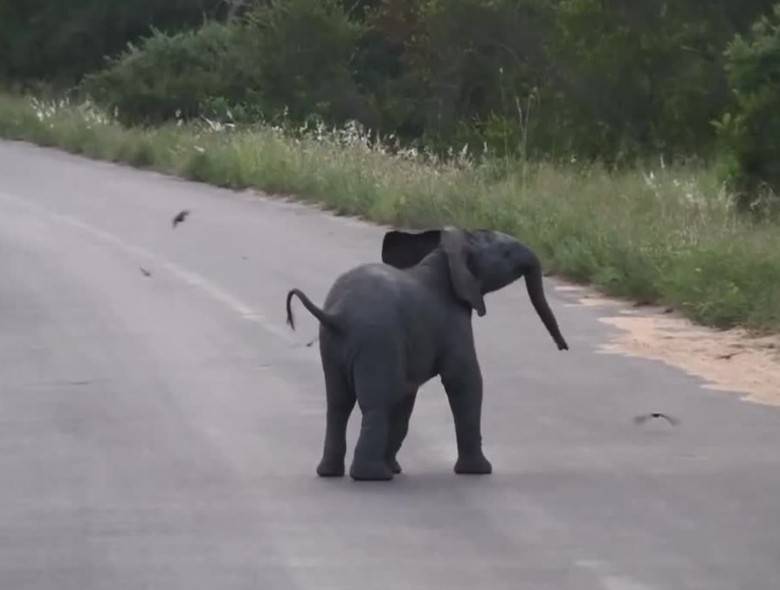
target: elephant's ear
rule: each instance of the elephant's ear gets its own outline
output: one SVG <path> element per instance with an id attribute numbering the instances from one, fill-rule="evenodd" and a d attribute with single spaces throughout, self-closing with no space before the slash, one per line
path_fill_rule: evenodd
<path id="1" fill-rule="evenodd" d="M 416 265 L 440 244 L 442 232 L 438 230 L 432 230 L 415 233 L 395 230 L 386 233 L 382 245 L 382 262 L 400 269 L 408 268 Z"/>
<path id="2" fill-rule="evenodd" d="M 472 272 L 468 264 L 470 245 L 467 232 L 459 229 L 448 229 L 442 232 L 441 244 L 448 258 L 451 282 L 457 297 L 471 306 L 477 313 L 481 317 L 487 314 L 479 280 Z"/>

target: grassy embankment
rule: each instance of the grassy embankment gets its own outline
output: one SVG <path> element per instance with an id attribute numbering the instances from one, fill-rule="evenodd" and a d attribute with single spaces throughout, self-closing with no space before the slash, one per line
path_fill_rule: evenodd
<path id="1" fill-rule="evenodd" d="M 0 136 L 58 147 L 94 158 L 124 162 L 226 187 L 254 187 L 266 191 L 293 194 L 302 199 L 319 202 L 334 210 L 380 222 L 419 227 L 446 224 L 497 228 L 515 235 L 539 251 L 548 269 L 579 281 L 593 283 L 609 294 L 671 305 L 702 324 L 720 327 L 741 326 L 762 331 L 780 331 L 780 227 L 776 224 L 753 225 L 735 216 L 712 168 L 684 166 L 669 167 L 614 173 L 595 165 L 510 164 L 495 162 L 477 165 L 462 157 L 440 162 L 411 152 L 391 154 L 381 146 L 372 146 L 357 130 L 311 130 L 291 136 L 270 126 L 236 129 L 203 123 L 147 129 L 124 128 L 88 105 L 45 104 L 14 96 L 0 95 Z"/>

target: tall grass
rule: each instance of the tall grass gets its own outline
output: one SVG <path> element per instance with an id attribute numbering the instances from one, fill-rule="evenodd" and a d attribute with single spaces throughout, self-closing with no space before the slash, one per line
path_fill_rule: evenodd
<path id="1" fill-rule="evenodd" d="M 749 222 L 738 217 L 711 167 L 662 165 L 614 173 L 596 165 L 507 162 L 487 159 L 477 163 L 462 152 L 444 160 L 410 150 L 390 149 L 388 143 L 373 142 L 357 127 L 329 130 L 318 126 L 290 131 L 267 125 L 240 128 L 207 121 L 195 124 L 174 124 L 152 129 L 125 128 L 89 104 L 45 103 L 0 94 L 0 136 L 56 146 L 93 157 L 148 167 L 212 184 L 234 188 L 251 187 L 321 203 L 335 211 L 389 224 L 420 227 L 448 224 L 499 229 L 516 236 L 540 252 L 547 268 L 577 281 L 593 283 L 607 293 L 671 305 L 698 322 L 717 327 L 740 326 L 764 332 L 780 330 L 780 228 L 777 224 Z"/>

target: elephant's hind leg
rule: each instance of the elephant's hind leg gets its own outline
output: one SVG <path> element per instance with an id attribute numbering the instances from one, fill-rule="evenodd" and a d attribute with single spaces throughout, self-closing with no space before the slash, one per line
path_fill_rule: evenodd
<path id="1" fill-rule="evenodd" d="M 400 449 L 408 431 L 409 422 L 416 399 L 417 391 L 414 390 L 400 401 L 394 405 L 390 415 L 390 422 L 388 444 L 386 455 L 386 461 L 388 465 L 394 473 L 401 473 L 402 469 L 396 458 L 397 453 Z"/>
<path id="2" fill-rule="evenodd" d="M 397 370 L 395 364 L 385 355 L 365 354 L 362 360 L 356 361 L 354 372 L 355 387 L 358 403 L 362 412 L 362 423 L 349 475 L 356 480 L 389 480 L 393 478 L 393 472 L 386 462 L 386 453 L 388 445 L 390 409 L 392 402 L 398 398 L 400 380 L 396 378 Z"/>
<path id="3" fill-rule="evenodd" d="M 322 477 L 341 477 L 345 474 L 346 431 L 348 420 L 356 401 L 355 394 L 341 371 L 327 367 L 325 371 L 325 379 L 327 398 L 327 420 L 323 456 L 317 468 L 317 474 Z"/>

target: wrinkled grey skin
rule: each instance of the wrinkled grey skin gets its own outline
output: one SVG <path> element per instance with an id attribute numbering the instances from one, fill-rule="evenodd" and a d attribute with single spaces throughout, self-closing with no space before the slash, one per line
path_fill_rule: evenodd
<path id="1" fill-rule="evenodd" d="M 454 472 L 464 474 L 488 474 L 493 468 L 482 452 L 481 431 L 482 377 L 475 350 L 471 323 L 472 309 L 481 317 L 486 313 L 483 295 L 502 288 L 524 275 L 531 302 L 560 350 L 568 349 L 544 297 L 540 264 L 532 251 L 509 236 L 498 232 L 449 228 L 418 233 L 391 231 L 384 236 L 381 264 L 364 264 L 345 273 L 335 281 L 321 310 L 296 288 L 287 295 L 288 324 L 295 328 L 290 306 L 293 295 L 320 321 L 320 350 L 327 395 L 327 421 L 323 456 L 316 472 L 321 476 L 344 476 L 347 421 L 357 400 L 362 413 L 362 424 L 349 475 L 356 480 L 389 480 L 402 470 L 395 457 L 406 435 L 418 388 L 432 377 L 440 376 L 454 417 L 458 454 Z"/>

